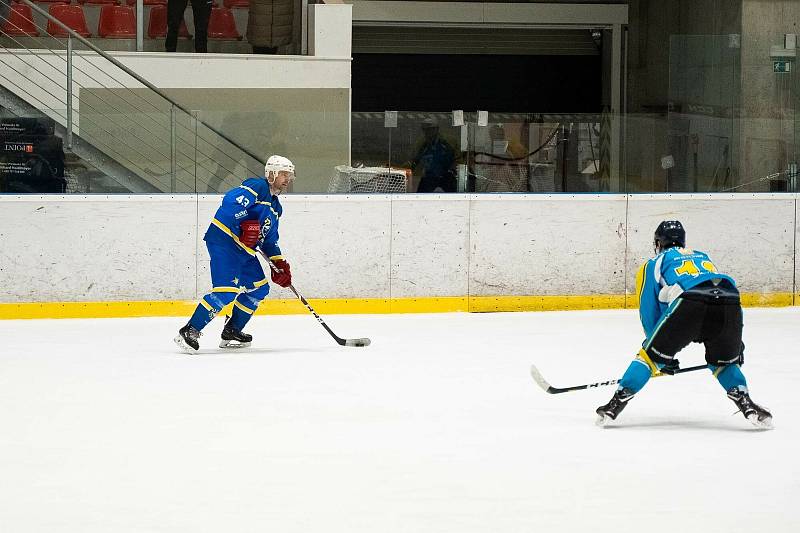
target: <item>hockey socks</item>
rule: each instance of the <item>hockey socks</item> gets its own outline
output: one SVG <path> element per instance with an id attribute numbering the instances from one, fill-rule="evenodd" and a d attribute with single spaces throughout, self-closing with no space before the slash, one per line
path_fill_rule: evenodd
<path id="1" fill-rule="evenodd" d="M 234 302 L 233 308 L 229 324 L 235 329 L 241 332 L 252 317 L 260 302 L 260 301 L 247 294 L 240 294 Z"/>
<path id="2" fill-rule="evenodd" d="M 619 387 L 620 389 L 624 388 L 629 390 L 634 394 L 638 392 L 644 387 L 651 377 L 651 371 L 648 365 L 638 359 L 634 359 L 625 372 L 619 383 Z"/>
<path id="3" fill-rule="evenodd" d="M 747 383 L 745 377 L 740 369 L 739 365 L 727 365 L 718 367 L 709 365 L 709 367 L 721 386 L 727 391 L 734 388 L 747 392 Z"/>

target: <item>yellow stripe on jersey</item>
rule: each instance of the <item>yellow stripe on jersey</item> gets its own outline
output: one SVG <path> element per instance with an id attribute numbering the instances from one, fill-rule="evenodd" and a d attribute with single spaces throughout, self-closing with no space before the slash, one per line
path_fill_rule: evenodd
<path id="1" fill-rule="evenodd" d="M 253 286 L 255 287 L 253 288 L 257 288 L 269 283 L 269 280 L 266 278 L 262 279 L 262 280 L 254 282 Z"/>
<path id="2" fill-rule="evenodd" d="M 237 293 L 241 290 L 237 287 L 222 286 L 220 287 L 214 287 L 211 292 L 230 293 Z"/>
<path id="3" fill-rule="evenodd" d="M 250 309 L 242 304 L 237 300 L 234 301 L 234 306 L 238 308 L 244 312 L 251 315 L 255 313 L 255 310 L 251 309 Z"/>
<path id="4" fill-rule="evenodd" d="M 253 189 L 249 187 L 244 185 L 241 185 L 238 187 L 246 190 L 253 194 L 257 199 L 258 195 Z"/>
<path id="5" fill-rule="evenodd" d="M 255 256 L 256 252 L 255 250 L 242 243 L 237 235 L 221 222 L 214 217 L 211 222 L 211 223 L 229 236 L 241 247 L 250 255 Z"/>
<path id="6" fill-rule="evenodd" d="M 202 299 L 201 298 L 200 303 L 203 307 L 209 311 L 214 312 L 216 312 L 216 308 L 215 310 L 209 303 L 204 300 L 206 299 Z"/>
<path id="7" fill-rule="evenodd" d="M 654 362 L 650 359 L 648 355 L 644 349 L 640 349 L 639 353 L 637 354 L 637 358 L 644 362 L 649 368 L 651 372 L 651 376 L 656 377 L 654 376 L 660 375 L 660 371 Z"/>
<path id="8" fill-rule="evenodd" d="M 256 201 L 256 204 L 268 206 L 270 210 L 275 216 L 277 219 L 280 216 L 276 210 L 272 207 L 270 202 L 260 201 Z"/>
<path id="9" fill-rule="evenodd" d="M 641 305 L 641 300 L 642 292 L 645 280 L 645 270 L 648 262 L 644 262 L 637 272 L 635 285 L 636 287 L 636 291 L 637 299 Z"/>

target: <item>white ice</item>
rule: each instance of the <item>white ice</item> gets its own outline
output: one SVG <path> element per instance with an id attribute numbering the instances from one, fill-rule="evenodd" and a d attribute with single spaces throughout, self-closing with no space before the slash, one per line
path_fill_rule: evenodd
<path id="1" fill-rule="evenodd" d="M 706 370 L 653 380 L 610 428 L 596 428 L 594 409 L 611 397 L 612 386 L 549 396 L 530 379 L 529 366 L 534 362 L 553 385 L 566 386 L 620 377 L 642 340 L 636 311 L 348 316 L 324 317 L 340 336 L 372 338 L 370 348 L 339 348 L 310 315 L 256 317 L 247 329 L 256 337 L 250 350 L 229 353 L 216 349 L 221 321 L 207 327 L 199 356 L 181 355 L 171 340 L 184 320 L 176 318 L 0 321 L 0 531 L 12 533 L 223 532 L 332 533 L 691 532 L 800 532 L 800 393 L 800 308 L 745 309 L 746 373 L 754 400 L 772 409 L 776 429 L 762 432 L 749 425 Z M 701 348 L 695 344 L 680 356 L 684 366 L 701 364 Z"/>

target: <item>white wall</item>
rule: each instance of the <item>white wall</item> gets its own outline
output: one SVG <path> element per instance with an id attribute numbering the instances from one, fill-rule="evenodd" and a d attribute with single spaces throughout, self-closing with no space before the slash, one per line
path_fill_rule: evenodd
<path id="1" fill-rule="evenodd" d="M 652 253 L 652 232 L 661 220 L 679 218 L 687 231 L 687 247 L 696 247 L 708 253 L 717 265 L 733 276 L 743 292 L 788 293 L 793 291 L 796 250 L 795 245 L 797 195 L 763 194 L 704 194 L 636 195 L 631 197 L 629 212 L 629 270 L 633 269 Z"/>
<path id="2" fill-rule="evenodd" d="M 185 88 L 245 89 L 292 88 L 350 88 L 350 57 L 329 58 L 323 57 L 224 54 L 187 54 L 111 52 L 110 55 L 160 89 Z M 36 51 L 14 49 L 13 53 L 0 51 L 0 62 L 8 67 L 0 75 L 3 85 L 62 124 L 66 124 L 66 51 L 58 51 L 44 54 Z M 73 63 L 73 103 L 76 132 L 80 130 L 80 91 L 84 89 L 111 88 L 143 88 L 141 84 L 105 59 L 93 52 L 75 52 Z"/>
<path id="3" fill-rule="evenodd" d="M 313 298 L 380 298 L 454 296 L 586 295 L 631 293 L 636 269 L 652 252 L 652 233 L 660 220 L 678 218 L 687 226 L 687 244 L 708 251 L 720 268 L 736 277 L 745 293 L 797 293 L 798 195 L 777 194 L 727 195 L 409 195 L 286 195 L 280 242 L 304 295 Z M 144 196 L 0 195 L 0 303 L 69 301 L 194 300 L 210 288 L 207 254 L 202 239 L 220 196 L 170 195 Z"/>

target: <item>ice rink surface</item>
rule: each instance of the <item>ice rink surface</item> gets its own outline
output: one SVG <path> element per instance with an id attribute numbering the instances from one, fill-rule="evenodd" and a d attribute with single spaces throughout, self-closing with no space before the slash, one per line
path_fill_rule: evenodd
<path id="1" fill-rule="evenodd" d="M 256 337 L 252 348 L 231 353 L 216 349 L 222 320 L 214 321 L 203 334 L 199 356 L 181 355 L 172 341 L 182 318 L 0 321 L 0 531 L 15 533 L 218 532 L 341 533 L 681 532 L 800 532 L 800 349 L 800 308 L 745 309 L 746 373 L 754 400 L 773 410 L 775 431 L 758 431 L 747 422 L 706 370 L 654 380 L 635 398 L 613 427 L 596 428 L 594 409 L 611 397 L 613 386 L 549 396 L 530 379 L 529 366 L 534 362 L 553 385 L 566 386 L 620 377 L 643 339 L 636 311 L 350 316 L 330 316 L 325 319 L 340 337 L 371 337 L 370 348 L 339 348 L 310 315 L 257 317 L 246 329 Z M 701 364 L 703 354 L 695 344 L 680 356 L 683 366 Z"/>

